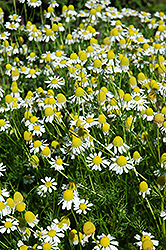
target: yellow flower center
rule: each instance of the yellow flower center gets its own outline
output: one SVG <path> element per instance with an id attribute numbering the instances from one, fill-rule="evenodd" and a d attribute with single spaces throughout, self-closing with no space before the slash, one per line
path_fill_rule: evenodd
<path id="1" fill-rule="evenodd" d="M 81 146 L 82 142 L 79 138 L 75 137 L 72 139 L 72 147 L 77 147 Z"/>
<path id="2" fill-rule="evenodd" d="M 66 101 L 66 97 L 62 94 L 61 93 L 57 95 L 57 102 L 60 103 L 64 103 Z"/>
<path id="3" fill-rule="evenodd" d="M 50 82 L 53 84 L 57 84 L 59 82 L 55 79 L 54 79 Z"/>
<path id="4" fill-rule="evenodd" d="M 124 101 L 128 101 L 127 102 L 131 100 L 131 95 L 129 93 L 125 93 L 127 94 L 124 94 L 123 99 Z"/>
<path id="5" fill-rule="evenodd" d="M 166 163 L 166 153 L 163 153 L 161 157 L 161 161 L 162 163 Z"/>
<path id="6" fill-rule="evenodd" d="M 8 198 L 6 201 L 8 206 L 11 208 L 14 208 L 15 204 L 14 200 L 12 198 Z"/>
<path id="7" fill-rule="evenodd" d="M 26 206 L 24 202 L 21 202 L 17 204 L 16 207 L 17 211 L 21 212 L 24 211 Z"/>
<path id="8" fill-rule="evenodd" d="M 102 161 L 101 157 L 97 156 L 95 156 L 92 161 L 95 165 L 98 165 L 102 163 Z"/>
<path id="9" fill-rule="evenodd" d="M 30 75 L 34 75 L 35 74 L 35 70 L 34 69 L 30 69 L 29 73 Z"/>
<path id="10" fill-rule="evenodd" d="M 85 210 L 87 207 L 88 206 L 84 203 L 81 203 L 79 207 L 80 207 L 81 210 Z"/>
<path id="11" fill-rule="evenodd" d="M 142 242 L 148 239 L 149 241 L 150 239 L 151 238 L 147 235 L 143 235 L 141 239 Z"/>
<path id="12" fill-rule="evenodd" d="M 1 211 L 5 208 L 5 204 L 1 201 L 0 202 L 0 211 Z"/>
<path id="13" fill-rule="evenodd" d="M 112 106 L 116 106 L 117 104 L 117 100 L 114 98 L 112 98 L 110 102 L 111 107 Z"/>
<path id="14" fill-rule="evenodd" d="M 35 147 L 40 147 L 42 145 L 41 141 L 37 140 L 34 142 L 34 147 L 37 148 Z"/>
<path id="15" fill-rule="evenodd" d="M 122 167 L 126 165 L 127 163 L 127 161 L 125 157 L 123 156 L 119 156 L 121 157 L 118 157 L 117 161 L 116 161 L 119 166 Z"/>
<path id="16" fill-rule="evenodd" d="M 75 95 L 78 97 L 82 97 L 84 94 L 84 90 L 80 87 L 78 87 L 75 91 Z"/>
<path id="17" fill-rule="evenodd" d="M 30 163 L 33 165 L 37 165 L 39 162 L 39 158 L 35 155 L 34 154 L 31 158 Z"/>
<path id="18" fill-rule="evenodd" d="M 49 147 L 46 146 L 42 151 L 42 153 L 44 156 L 48 156 L 51 152 L 51 149 L 50 151 Z"/>
<path id="19" fill-rule="evenodd" d="M 46 242 L 45 242 L 42 247 L 43 249 L 44 250 L 51 250 L 52 247 L 50 243 Z"/>
<path id="20" fill-rule="evenodd" d="M 6 221 L 4 225 L 6 229 L 7 228 L 8 228 L 12 227 L 12 223 L 10 221 Z"/>
<path id="21" fill-rule="evenodd" d="M 59 157 L 56 161 L 57 166 L 58 165 L 62 165 L 63 164 L 63 160 L 60 158 Z"/>
<path id="22" fill-rule="evenodd" d="M 123 145 L 123 140 L 120 136 L 116 136 L 113 141 L 113 145 L 117 147 L 119 147 Z"/>
<path id="23" fill-rule="evenodd" d="M 35 125 L 34 127 L 33 125 L 33 130 L 38 131 L 40 131 L 40 126 L 39 125 Z"/>
<path id="24" fill-rule="evenodd" d="M 95 120 L 91 117 L 88 117 L 86 120 L 87 123 L 91 123 Z"/>
<path id="25" fill-rule="evenodd" d="M 129 59 L 128 58 L 124 56 L 121 61 L 120 64 L 120 65 L 124 66 L 128 66 L 129 64 Z"/>
<path id="26" fill-rule="evenodd" d="M 61 57 L 62 55 L 61 51 L 56 51 L 55 55 L 58 57 Z"/>
<path id="27" fill-rule="evenodd" d="M 51 29 L 47 29 L 46 32 L 46 36 L 51 36 L 53 33 Z"/>
<path id="28" fill-rule="evenodd" d="M 100 241 L 100 243 L 102 247 L 106 247 L 110 245 L 110 241 L 108 237 L 107 236 L 103 236 Z"/>
<path id="29" fill-rule="evenodd" d="M 144 192 L 148 190 L 148 184 L 144 181 L 142 181 L 139 185 L 139 190 L 142 192 Z"/>
<path id="30" fill-rule="evenodd" d="M 93 67 L 97 68 L 101 68 L 102 64 L 102 62 L 98 59 L 97 58 L 94 62 Z"/>
<path id="31" fill-rule="evenodd" d="M 64 200 L 69 201 L 73 199 L 74 198 L 74 194 L 73 194 L 72 190 L 67 189 L 67 190 L 64 191 L 63 196 Z"/>
<path id="32" fill-rule="evenodd" d="M 4 126 L 6 123 L 3 119 L 0 119 L 0 127 Z"/>
<path id="33" fill-rule="evenodd" d="M 82 61 L 83 61 L 87 60 L 87 56 L 85 52 L 82 51 L 79 55 L 79 59 Z"/>
<path id="34" fill-rule="evenodd" d="M 62 64 L 66 64 L 66 60 L 64 59 L 59 62 Z"/>
<path id="35" fill-rule="evenodd" d="M 45 186 L 48 188 L 52 186 L 52 183 L 49 181 L 45 183 Z"/>
<path id="36" fill-rule="evenodd" d="M 140 155 L 138 151 L 135 151 L 133 154 L 133 158 L 135 159 L 139 159 L 140 157 Z"/>
<path id="37" fill-rule="evenodd" d="M 135 96 L 133 99 L 136 101 L 139 101 L 141 98 L 139 96 Z"/>
<path id="38" fill-rule="evenodd" d="M 106 122 L 106 119 L 104 115 L 102 114 L 101 113 L 98 117 L 99 122 L 102 124 Z"/>
<path id="39" fill-rule="evenodd" d="M 31 124 L 32 123 L 36 123 L 38 120 L 36 116 L 32 116 L 30 119 Z"/>
<path id="40" fill-rule="evenodd" d="M 83 227 L 83 231 L 85 235 L 90 235 L 95 232 L 96 229 L 94 224 L 91 222 L 89 221 L 85 223 Z"/>
<path id="41" fill-rule="evenodd" d="M 51 107 L 47 107 L 45 110 L 45 116 L 52 116 L 54 113 L 53 109 Z"/>
<path id="42" fill-rule="evenodd" d="M 146 79 L 144 73 L 143 74 L 142 72 L 138 74 L 138 80 L 140 81 L 144 81 Z"/>
<path id="43" fill-rule="evenodd" d="M 52 237 L 56 236 L 56 231 L 54 230 L 50 230 L 48 233 L 49 236 Z"/>
<path id="44" fill-rule="evenodd" d="M 153 110 L 151 108 L 147 108 L 145 111 L 146 115 L 148 116 L 152 116 L 153 114 Z"/>
<path id="45" fill-rule="evenodd" d="M 31 211 L 27 211 L 24 216 L 25 216 L 25 218 L 26 222 L 31 223 L 35 220 L 35 216 Z"/>
<path id="46" fill-rule="evenodd" d="M 49 98 L 48 101 L 49 104 L 54 105 L 56 102 L 55 98 Z"/>
<path id="47" fill-rule="evenodd" d="M 97 96 L 97 100 L 103 102 L 106 100 L 106 95 L 104 91 L 100 91 L 98 95 Z"/>
<path id="48" fill-rule="evenodd" d="M 6 95 L 5 98 L 5 102 L 9 104 L 10 103 L 13 101 L 13 97 L 10 95 Z"/>
<path id="49" fill-rule="evenodd" d="M 158 113 L 158 115 L 157 113 L 154 117 L 154 121 L 157 123 L 163 123 L 164 121 L 164 116 L 163 115 Z"/>
<path id="50" fill-rule="evenodd" d="M 28 250 L 28 246 L 24 245 L 22 245 L 21 247 L 20 245 L 20 250 Z"/>

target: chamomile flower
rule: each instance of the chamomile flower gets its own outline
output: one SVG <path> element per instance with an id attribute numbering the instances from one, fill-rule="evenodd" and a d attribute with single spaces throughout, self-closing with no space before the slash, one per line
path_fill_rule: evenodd
<path id="1" fill-rule="evenodd" d="M 73 202 L 74 204 L 79 202 L 79 198 L 77 196 L 72 190 L 68 189 L 66 189 L 63 193 L 63 195 L 59 203 L 58 204 L 58 205 L 62 203 L 62 207 L 63 211 L 65 209 L 70 210 L 72 206 Z"/>
<path id="2" fill-rule="evenodd" d="M 149 195 L 150 194 L 150 190 L 152 189 L 148 188 L 148 184 L 144 181 L 142 181 L 139 185 L 139 195 L 141 195 L 144 199 L 145 197 L 145 195 Z"/>
<path id="3" fill-rule="evenodd" d="M 110 159 L 114 162 L 109 166 L 109 169 L 116 172 L 116 174 L 120 174 L 120 176 L 123 172 L 128 173 L 129 171 L 129 170 L 133 169 L 133 164 L 132 160 L 129 160 L 129 157 L 124 157 L 122 154 L 121 156 L 117 156 Z"/>
<path id="4" fill-rule="evenodd" d="M 89 203 L 89 201 L 84 199 L 80 199 L 82 200 L 79 200 L 79 202 L 74 204 L 74 210 L 76 210 L 76 213 L 81 214 L 81 213 L 86 214 L 88 213 L 86 212 L 92 210 L 89 208 L 93 206 L 93 204 L 91 203 Z"/>
<path id="5" fill-rule="evenodd" d="M 36 70 L 38 69 L 31 68 L 31 70 L 29 67 L 29 71 L 28 74 L 24 77 L 27 78 L 32 78 L 32 79 L 36 78 L 40 75 L 40 71 Z"/>
<path id="6" fill-rule="evenodd" d="M 46 87 L 53 89 L 60 89 L 65 83 L 65 79 L 64 81 L 63 77 L 55 76 L 53 77 L 52 76 L 48 77 L 49 80 L 43 82 L 48 83 L 48 86 Z"/>
<path id="7" fill-rule="evenodd" d="M 64 166 L 68 166 L 69 164 L 63 162 L 63 159 L 59 156 L 55 156 L 55 159 L 51 158 L 52 159 L 48 162 L 51 164 L 51 168 L 54 168 L 56 170 L 61 170 L 59 171 L 64 170 Z"/>
<path id="8" fill-rule="evenodd" d="M 132 157 L 133 161 L 134 164 L 139 164 L 142 159 L 142 157 L 141 157 L 139 152 L 137 151 L 136 150 L 133 154 L 133 159 Z"/>
<path id="9" fill-rule="evenodd" d="M 142 116 L 142 118 L 147 120 L 148 121 L 152 121 L 154 119 L 154 115 L 157 113 L 152 111 L 154 110 L 151 108 L 146 108 L 145 112 Z"/>
<path id="10" fill-rule="evenodd" d="M 116 136 L 113 140 L 114 141 L 105 148 L 110 149 L 113 147 L 114 149 L 114 153 L 117 154 L 117 152 L 122 153 L 120 154 L 126 153 L 126 152 L 130 147 L 126 144 L 125 144 L 123 140 L 120 136 Z"/>
<path id="11" fill-rule="evenodd" d="M 55 179 L 50 177 L 45 177 L 45 179 L 41 179 L 41 181 L 43 184 L 38 187 L 37 192 L 38 194 L 42 196 L 46 195 L 46 193 L 52 193 L 52 191 L 58 189 L 56 188 L 57 182 L 55 182 Z"/>
<path id="12" fill-rule="evenodd" d="M 66 143 L 66 151 L 70 153 L 71 153 L 71 156 L 72 154 L 74 158 L 74 155 L 81 154 L 84 150 L 85 152 L 85 146 L 81 139 L 77 137 L 73 136 L 72 141 L 73 142 L 70 142 Z M 62 151 L 64 150 L 62 149 L 61 149 Z"/>
<path id="13" fill-rule="evenodd" d="M 39 220 L 37 219 L 38 215 L 34 216 L 36 215 L 32 212 L 31 211 L 27 211 L 24 215 L 25 220 L 31 228 L 32 227 L 33 227 L 38 224 Z"/>
<path id="14" fill-rule="evenodd" d="M 50 249 L 56 250 L 59 250 L 59 248 L 56 243 L 51 242 L 53 243 L 46 242 L 42 242 L 44 243 L 39 243 L 42 245 L 38 245 L 36 249 L 48 250 L 47 249 L 49 250 Z"/>
<path id="15" fill-rule="evenodd" d="M 58 238 L 60 238 L 64 237 L 64 233 L 63 235 L 61 228 L 59 228 L 57 224 L 54 223 L 53 222 L 51 226 L 47 226 L 47 229 L 43 230 L 42 232 L 43 234 L 41 238 L 42 240 L 43 238 L 44 242 L 55 243 L 53 244 L 57 245 L 62 241 Z"/>
<path id="16" fill-rule="evenodd" d="M 49 144 L 46 143 L 46 139 L 45 141 L 41 140 L 42 141 L 39 140 L 37 140 L 33 142 L 29 145 L 30 149 L 30 153 L 34 153 L 35 154 L 39 152 L 45 148 L 45 147 L 49 145 Z"/>
<path id="17" fill-rule="evenodd" d="M 159 245 L 159 241 L 157 240 L 152 239 L 155 237 L 152 235 L 150 235 L 152 234 L 144 231 L 143 230 L 142 235 L 139 235 L 137 234 L 133 237 L 138 241 L 133 244 L 140 248 L 140 250 L 142 249 L 142 242 L 147 239 L 151 240 L 153 244 L 153 248 L 152 249 L 154 250 L 156 246 L 157 247 Z"/>
<path id="18" fill-rule="evenodd" d="M 42 1 L 40 0 L 27 0 L 28 7 L 29 6 L 35 8 L 40 6 L 42 3 Z"/>
<path id="19" fill-rule="evenodd" d="M 45 107 L 44 114 L 45 112 L 45 117 L 44 118 L 45 122 L 47 122 L 52 123 L 55 117 L 55 115 L 54 110 L 50 107 Z"/>
<path id="20" fill-rule="evenodd" d="M 109 167 L 107 166 L 111 163 L 109 161 L 104 158 L 100 157 L 102 156 L 102 152 L 100 151 L 97 155 L 97 153 L 92 154 L 92 153 L 88 156 L 86 160 L 87 162 L 87 166 L 91 168 L 93 170 L 97 170 L 101 171 L 102 170 L 101 166 L 105 167 L 103 168 Z"/>
<path id="21" fill-rule="evenodd" d="M 10 122 L 8 121 L 3 120 L 5 119 L 0 119 L 0 132 L 4 131 L 8 132 L 8 128 L 10 127 Z"/>
<path id="22" fill-rule="evenodd" d="M 72 229 L 69 233 L 69 243 L 72 245 L 79 245 L 77 244 L 81 243 L 81 245 L 85 245 L 84 244 L 83 236 L 81 232 L 78 233 L 75 229 Z"/>
<path id="23" fill-rule="evenodd" d="M 2 234 L 6 232 L 9 234 L 12 230 L 13 231 L 17 230 L 17 226 L 19 223 L 17 220 L 8 218 L 4 221 L 1 222 L 5 224 L 2 226 L 0 226 L 0 233 L 2 233 Z"/>
<path id="24" fill-rule="evenodd" d="M 97 235 L 97 240 L 98 238 L 97 243 L 99 243 L 92 249 L 95 250 L 118 250 L 118 247 L 119 243 L 115 240 L 116 239 L 109 234 L 107 236 L 103 233 L 101 235 Z M 96 242 L 92 242 L 95 243 L 96 243 Z"/>

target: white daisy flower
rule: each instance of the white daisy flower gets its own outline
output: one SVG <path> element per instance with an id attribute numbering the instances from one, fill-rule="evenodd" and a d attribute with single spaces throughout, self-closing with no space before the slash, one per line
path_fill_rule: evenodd
<path id="1" fill-rule="evenodd" d="M 54 168 L 56 170 L 61 170 L 59 171 L 64 170 L 64 166 L 68 166 L 69 164 L 63 162 L 63 159 L 59 156 L 55 156 L 55 159 L 51 158 L 51 161 L 48 162 L 51 164 L 51 168 Z"/>
<path id="2" fill-rule="evenodd" d="M 133 244 L 140 248 L 140 250 L 142 249 L 142 242 L 146 239 L 147 239 L 151 240 L 153 244 L 153 248 L 151 249 L 155 250 L 155 247 L 159 245 L 159 241 L 157 240 L 152 239 L 155 237 L 152 235 L 150 235 L 152 234 L 144 231 L 143 230 L 142 235 L 138 235 L 137 233 L 134 237 L 137 241 L 137 242 Z"/>
<path id="3" fill-rule="evenodd" d="M 109 169 L 116 172 L 116 174 L 122 174 L 123 172 L 128 173 L 130 169 L 133 169 L 133 164 L 132 160 L 129 160 L 129 157 L 124 157 L 122 154 L 121 156 L 117 156 L 110 159 L 114 162 L 109 166 Z"/>
<path id="4" fill-rule="evenodd" d="M 148 194 L 149 195 L 150 194 L 150 190 L 152 189 L 148 188 L 148 184 L 144 181 L 142 181 L 139 185 L 139 195 L 142 195 L 143 198 L 145 198 L 145 195 Z"/>
<path id="5" fill-rule="evenodd" d="M 98 235 L 97 238 L 98 238 L 97 243 L 99 243 L 92 249 L 95 250 L 118 250 L 118 246 L 119 244 L 115 239 L 114 237 L 113 237 L 109 234 L 106 236 L 103 232 L 102 235 Z M 95 243 L 96 243 L 96 242 L 92 242 Z"/>
<path id="6" fill-rule="evenodd" d="M 82 200 L 79 200 L 79 203 L 75 203 L 74 206 L 74 210 L 76 210 L 76 213 L 81 214 L 81 213 L 86 214 L 87 214 L 87 210 L 91 211 L 89 210 L 91 210 L 90 207 L 94 205 L 91 203 L 89 203 L 89 201 L 84 199 L 80 199 Z"/>
<path id="7" fill-rule="evenodd" d="M 53 244 L 57 245 L 61 242 L 59 238 L 65 237 L 64 236 L 64 235 L 61 231 L 61 229 L 57 226 L 59 225 L 53 224 L 51 226 L 47 226 L 47 229 L 43 230 L 42 232 L 43 234 L 41 238 L 42 240 L 43 238 L 44 242 L 55 243 Z"/>
<path id="8" fill-rule="evenodd" d="M 88 156 L 86 160 L 87 162 L 87 166 L 91 168 L 93 170 L 97 170 L 101 171 L 102 170 L 101 166 L 103 166 L 105 169 L 110 163 L 110 162 L 104 158 L 101 157 L 102 153 L 101 150 L 98 154 L 96 153 L 92 154 L 92 153 Z"/>
<path id="9" fill-rule="evenodd" d="M 63 196 L 61 200 L 58 204 L 58 206 L 61 202 L 62 203 L 62 207 L 63 211 L 65 209 L 70 210 L 72 206 L 73 202 L 75 205 L 75 203 L 79 203 L 79 199 L 78 196 L 75 195 L 75 192 L 71 191 L 73 190 L 67 189 L 63 192 Z"/>
<path id="10" fill-rule="evenodd" d="M 58 189 L 56 188 L 57 182 L 55 182 L 55 179 L 50 177 L 45 177 L 45 179 L 41 179 L 41 181 L 43 184 L 38 187 L 37 192 L 39 195 L 43 196 L 47 193 L 50 192 L 48 193 L 52 193 L 52 191 Z"/>
<path id="11" fill-rule="evenodd" d="M 106 147 L 109 151 L 113 146 L 114 150 L 114 153 L 117 154 L 118 152 L 122 154 L 125 153 L 126 153 L 126 152 L 130 147 L 126 144 L 124 143 L 122 138 L 120 136 L 116 136 L 113 140 L 113 142 Z"/>
<path id="12" fill-rule="evenodd" d="M 19 223 L 18 221 L 14 219 L 6 218 L 6 220 L 1 222 L 5 224 L 2 226 L 0 226 L 0 233 L 2 233 L 2 234 L 6 232 L 9 234 L 11 231 L 17 230 L 17 226 Z"/>

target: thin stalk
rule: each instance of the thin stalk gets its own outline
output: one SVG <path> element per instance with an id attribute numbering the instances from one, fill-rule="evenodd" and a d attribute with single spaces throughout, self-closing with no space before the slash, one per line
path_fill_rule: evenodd
<path id="1" fill-rule="evenodd" d="M 153 217 L 157 227 L 158 231 L 159 233 L 160 231 L 160 230 L 156 217 L 150 204 L 146 196 L 145 198 L 146 200 L 148 205 Z"/>

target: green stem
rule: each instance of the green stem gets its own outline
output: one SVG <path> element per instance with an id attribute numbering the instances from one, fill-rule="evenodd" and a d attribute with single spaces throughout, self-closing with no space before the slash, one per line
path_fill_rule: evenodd
<path id="1" fill-rule="evenodd" d="M 165 210 L 164 209 L 164 199 L 166 192 L 166 186 L 164 189 L 164 193 L 163 197 L 161 201 L 161 211 Z M 166 237 L 166 233 L 165 220 L 163 220 L 162 223 L 162 229 L 164 237 Z"/>
<path id="2" fill-rule="evenodd" d="M 158 153 L 159 163 L 160 161 L 160 149 L 159 136 L 159 127 L 157 127 L 157 137 L 158 149 Z"/>
<path id="3" fill-rule="evenodd" d="M 148 205 L 153 217 L 155 222 L 156 222 L 156 227 L 157 225 L 158 232 L 160 232 L 160 230 L 156 217 L 150 204 L 146 196 L 145 198 L 146 200 Z"/>

